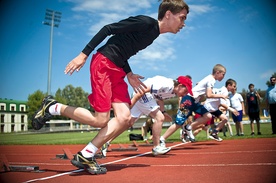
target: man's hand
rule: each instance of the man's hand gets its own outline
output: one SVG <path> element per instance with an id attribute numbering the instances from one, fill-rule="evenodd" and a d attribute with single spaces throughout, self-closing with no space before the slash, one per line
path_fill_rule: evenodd
<path id="1" fill-rule="evenodd" d="M 140 81 L 140 79 L 144 79 L 144 77 L 136 74 L 134 74 L 131 72 L 130 71 L 127 75 L 127 78 L 129 83 L 133 88 L 133 89 L 136 93 L 140 93 L 141 94 L 145 93 L 145 89 L 147 88 L 145 84 L 144 83 Z"/>
<path id="2" fill-rule="evenodd" d="M 67 64 L 66 69 L 65 67 L 64 73 L 67 74 L 69 73 L 71 76 L 76 69 L 77 73 L 83 66 L 85 63 L 88 56 L 81 52 L 80 54 Z"/>

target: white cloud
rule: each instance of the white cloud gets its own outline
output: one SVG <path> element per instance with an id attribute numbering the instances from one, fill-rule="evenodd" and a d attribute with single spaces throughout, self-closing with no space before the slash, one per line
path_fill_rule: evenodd
<path id="1" fill-rule="evenodd" d="M 157 18 L 157 11 L 159 3 L 157 0 L 141 0 L 137 1 L 121 0 L 103 0 L 99 1 L 83 0 L 65 0 L 76 4 L 73 8 L 76 14 L 89 13 L 85 16 L 90 18 L 85 18 L 91 22 L 92 22 L 88 33 L 91 36 L 95 35 L 104 25 L 111 23 L 116 22 L 129 16 L 139 14 L 146 14 L 154 18 Z M 159 36 L 154 42 L 153 44 L 149 46 L 130 59 L 131 65 L 140 68 L 147 68 L 153 70 L 166 70 L 168 62 L 172 62 L 175 58 L 175 45 L 174 39 L 175 35 L 169 34 L 165 34 Z M 209 5 L 190 5 L 190 12 L 188 18 L 190 21 L 190 16 L 195 17 L 212 11 L 213 7 Z M 188 26 L 181 30 L 187 34 L 196 28 L 192 26 L 188 27 Z M 77 18 L 82 17 L 79 15 L 74 16 Z"/>
<path id="2" fill-rule="evenodd" d="M 103 0 L 99 1 L 83 0 L 84 1 L 78 0 L 67 0 L 74 3 L 76 3 L 76 6 L 72 9 L 75 11 L 85 11 L 94 13 L 97 12 L 111 12 L 124 13 L 128 13 L 135 12 L 141 9 L 146 9 L 151 7 L 151 2 L 153 1 L 145 0 L 134 1 L 124 0 Z"/>

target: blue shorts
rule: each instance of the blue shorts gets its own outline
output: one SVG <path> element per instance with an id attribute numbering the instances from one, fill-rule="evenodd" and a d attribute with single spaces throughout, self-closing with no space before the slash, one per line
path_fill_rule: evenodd
<path id="1" fill-rule="evenodd" d="M 208 111 L 204 106 L 199 103 L 196 103 L 194 98 L 188 95 L 187 95 L 183 97 L 182 98 L 180 105 L 180 109 L 177 112 L 175 123 L 180 126 L 184 124 L 188 117 L 192 115 L 192 112 L 202 115 L 205 115 L 203 114 L 208 113 Z"/>
<path id="2" fill-rule="evenodd" d="M 242 122 L 243 112 L 242 110 L 238 111 L 240 113 L 238 114 L 240 115 L 236 116 L 232 113 L 232 117 L 234 122 Z"/>

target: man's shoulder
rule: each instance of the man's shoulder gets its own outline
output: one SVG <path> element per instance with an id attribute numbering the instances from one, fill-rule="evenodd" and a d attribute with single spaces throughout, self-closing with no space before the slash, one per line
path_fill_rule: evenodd
<path id="1" fill-rule="evenodd" d="M 145 22 L 146 23 L 150 23 L 158 21 L 152 17 L 144 15 L 138 15 L 133 18 L 135 18 L 139 20 L 141 20 Z"/>

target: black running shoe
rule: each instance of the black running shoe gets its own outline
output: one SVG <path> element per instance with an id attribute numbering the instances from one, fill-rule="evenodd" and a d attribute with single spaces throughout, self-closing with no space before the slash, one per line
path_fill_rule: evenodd
<path id="1" fill-rule="evenodd" d="M 56 104 L 58 102 L 50 95 L 49 95 L 43 99 L 41 106 L 35 113 L 32 119 L 32 125 L 33 129 L 38 130 L 42 128 L 46 122 L 50 120 L 52 117 L 52 116 L 49 112 L 49 107 L 52 105 Z"/>
<path id="2" fill-rule="evenodd" d="M 105 167 L 101 167 L 96 161 L 94 157 L 89 158 L 85 158 L 82 154 L 81 152 L 78 152 L 71 161 L 72 164 L 77 167 L 81 169 L 84 169 L 91 174 L 104 174 L 108 171 L 107 170 Z"/>
<path id="3" fill-rule="evenodd" d="M 219 141 L 219 142 L 223 140 L 219 137 L 218 137 L 217 133 L 213 133 L 208 137 L 214 140 Z"/>

